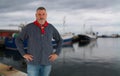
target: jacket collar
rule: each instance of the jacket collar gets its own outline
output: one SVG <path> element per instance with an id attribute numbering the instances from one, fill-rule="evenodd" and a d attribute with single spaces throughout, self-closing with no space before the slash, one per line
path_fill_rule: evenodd
<path id="1" fill-rule="evenodd" d="M 33 22 L 35 23 L 34 24 L 40 28 L 41 29 L 41 33 L 44 34 L 45 34 L 45 29 L 48 25 L 48 23 L 49 22 L 45 21 L 44 25 L 41 25 L 37 20 Z"/>

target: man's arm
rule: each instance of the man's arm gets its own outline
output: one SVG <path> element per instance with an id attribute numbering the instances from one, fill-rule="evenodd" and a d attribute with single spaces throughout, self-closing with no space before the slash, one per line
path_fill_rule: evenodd
<path id="1" fill-rule="evenodd" d="M 25 28 L 19 33 L 18 37 L 16 37 L 15 42 L 18 50 L 23 57 L 26 53 L 24 50 L 24 42 L 27 38 L 28 40 L 27 27 L 23 27 Z"/>
<path id="2" fill-rule="evenodd" d="M 19 34 L 15 41 L 17 48 L 20 53 L 23 57 L 24 58 L 28 61 L 32 61 L 33 60 L 33 56 L 24 51 L 24 41 L 29 38 L 28 36 L 27 27 L 25 27 Z"/>
<path id="3" fill-rule="evenodd" d="M 52 61 L 56 60 L 57 59 L 59 54 L 60 54 L 62 46 L 62 43 L 63 41 L 59 33 L 56 28 L 53 27 L 53 39 L 55 39 L 56 43 L 56 48 L 55 46 L 56 51 L 52 54 L 49 56 L 49 60 Z"/>
<path id="4" fill-rule="evenodd" d="M 54 38 L 56 42 L 56 46 L 55 49 L 56 49 L 55 54 L 59 55 L 61 51 L 62 45 L 63 40 L 62 40 L 61 36 L 57 30 L 58 29 L 54 28 L 53 40 Z"/>

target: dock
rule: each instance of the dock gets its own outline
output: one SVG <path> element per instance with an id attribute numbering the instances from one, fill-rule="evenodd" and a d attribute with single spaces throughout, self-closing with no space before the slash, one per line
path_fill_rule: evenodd
<path id="1" fill-rule="evenodd" d="M 10 66 L 0 63 L 0 76 L 27 76 L 27 74 L 14 68 L 10 69 Z"/>

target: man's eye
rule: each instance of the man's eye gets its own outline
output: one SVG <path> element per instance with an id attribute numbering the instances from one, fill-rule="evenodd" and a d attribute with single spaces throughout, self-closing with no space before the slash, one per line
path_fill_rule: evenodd
<path id="1" fill-rule="evenodd" d="M 42 16 L 40 15 L 46 15 L 44 14 L 38 14 L 38 15 Z"/>

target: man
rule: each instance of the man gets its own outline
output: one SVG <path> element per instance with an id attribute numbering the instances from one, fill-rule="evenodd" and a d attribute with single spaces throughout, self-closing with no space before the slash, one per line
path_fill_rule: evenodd
<path id="1" fill-rule="evenodd" d="M 50 24 L 46 21 L 47 15 L 46 9 L 44 7 L 40 7 L 38 8 L 37 8 L 36 12 L 35 16 L 36 14 L 36 21 L 33 22 L 24 27 L 24 28 L 20 33 L 18 37 L 16 39 L 16 45 L 18 49 L 22 56 L 26 59 L 27 63 L 27 70 L 28 76 L 49 76 L 51 69 L 51 63 L 55 60 L 56 60 L 59 54 L 60 54 L 62 43 L 62 39 L 60 35 L 56 29 L 54 28 L 52 24 Z M 26 40 L 27 38 L 28 44 L 28 48 L 26 52 L 24 50 L 24 43 L 23 45 L 24 40 Z M 55 39 L 57 45 L 55 49 L 57 50 L 53 52 L 52 39 Z"/>

